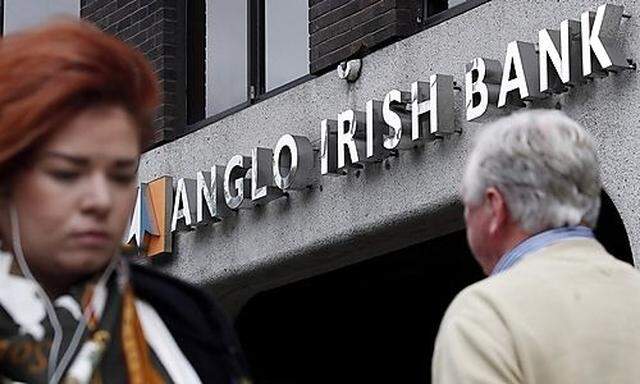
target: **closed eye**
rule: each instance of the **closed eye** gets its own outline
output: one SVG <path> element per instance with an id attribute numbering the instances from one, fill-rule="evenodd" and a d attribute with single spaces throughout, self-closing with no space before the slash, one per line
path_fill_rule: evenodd
<path id="1" fill-rule="evenodd" d="M 76 171 L 56 170 L 52 171 L 50 171 L 51 176 L 55 179 L 59 181 L 66 182 L 70 182 L 75 180 L 80 176 L 80 172 Z"/>

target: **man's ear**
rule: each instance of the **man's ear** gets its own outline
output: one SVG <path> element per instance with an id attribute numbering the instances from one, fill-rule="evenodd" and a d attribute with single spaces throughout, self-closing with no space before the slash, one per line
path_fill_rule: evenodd
<path id="1" fill-rule="evenodd" d="M 509 221 L 509 211 L 503 194 L 495 187 L 489 187 L 485 192 L 485 199 L 487 207 L 491 212 L 491 218 L 489 221 L 489 231 L 492 235 L 496 233 Z"/>

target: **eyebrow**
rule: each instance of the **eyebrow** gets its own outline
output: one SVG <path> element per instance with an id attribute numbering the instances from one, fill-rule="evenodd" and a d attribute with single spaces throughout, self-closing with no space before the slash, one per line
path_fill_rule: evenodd
<path id="1" fill-rule="evenodd" d="M 61 159 L 79 166 L 87 166 L 90 162 L 88 158 L 85 157 L 72 155 L 61 152 L 53 151 L 47 151 L 43 157 L 54 158 Z M 120 168 L 132 167 L 137 168 L 138 164 L 138 157 L 134 158 L 119 158 L 115 159 L 115 165 Z"/>

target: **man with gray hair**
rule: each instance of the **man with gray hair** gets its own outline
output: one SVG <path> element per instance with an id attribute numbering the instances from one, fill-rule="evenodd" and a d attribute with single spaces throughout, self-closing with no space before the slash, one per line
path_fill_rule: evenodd
<path id="1" fill-rule="evenodd" d="M 559 111 L 532 111 L 513 114 L 484 128 L 469 158 L 463 178 L 462 189 L 468 242 L 476 260 L 489 277 L 463 290 L 450 305 L 440 327 L 433 356 L 432 379 L 433 384 L 497 383 L 532 383 L 543 384 L 566 383 L 640 383 L 640 274 L 631 266 L 615 259 L 595 239 L 592 231 L 599 212 L 601 186 L 597 159 L 591 138 L 581 126 Z"/>

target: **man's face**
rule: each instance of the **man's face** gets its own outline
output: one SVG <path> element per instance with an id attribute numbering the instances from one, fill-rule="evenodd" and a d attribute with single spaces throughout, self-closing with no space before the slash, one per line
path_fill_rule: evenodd
<path id="1" fill-rule="evenodd" d="M 486 201 L 479 203 L 473 203 L 465 202 L 464 217 L 466 225 L 466 232 L 468 243 L 475 258 L 482 268 L 485 274 L 489 275 L 493 268 L 493 253 L 491 243 L 491 235 L 489 229 L 489 224 L 492 217 L 492 213 Z"/>

